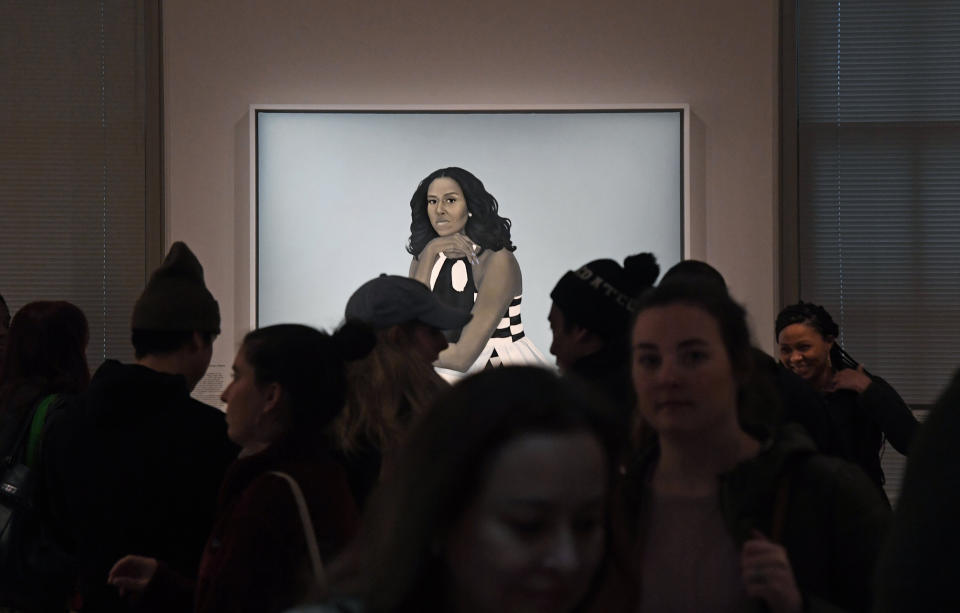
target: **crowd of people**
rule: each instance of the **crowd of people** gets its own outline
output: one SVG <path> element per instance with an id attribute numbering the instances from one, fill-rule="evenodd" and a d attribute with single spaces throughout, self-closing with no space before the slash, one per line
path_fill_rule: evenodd
<path id="1" fill-rule="evenodd" d="M 786 307 L 776 319 L 776 357 L 755 348 L 744 309 L 731 297 L 722 276 L 706 262 L 683 261 L 663 274 L 650 253 L 594 261 L 558 276 L 548 316 L 557 368 L 510 364 L 505 343 L 485 343 L 520 282 L 508 284 L 500 301 L 452 305 L 430 289 L 430 273 L 444 258 L 490 266 L 510 244 L 470 237 L 469 191 L 455 182 L 471 180 L 447 171 L 424 180 L 421 206 L 427 217 L 463 218 L 456 237 L 439 235 L 423 220 L 410 277 L 383 275 L 365 283 L 345 302 L 344 323 L 331 333 L 294 323 L 263 327 L 247 333 L 234 358 L 231 381 L 223 392 L 225 414 L 190 395 L 208 368 L 220 326 L 219 305 L 205 285 L 201 264 L 186 245 L 176 242 L 137 300 L 130 324 L 135 363 L 107 360 L 91 375 L 86 361 L 87 321 L 80 309 L 65 301 L 31 301 L 12 314 L 0 298 L 0 532 L 0 610 L 30 612 L 414 612 L 879 611 L 958 610 L 951 581 L 957 567 L 938 545 L 942 528 L 951 545 L 958 456 L 952 441 L 958 397 L 955 381 L 922 429 L 894 388 L 858 363 L 838 345 L 839 329 L 825 308 L 804 302 Z M 879 456 L 886 441 L 912 459 L 895 515 L 886 496 Z M 451 384 L 436 368 L 479 361 L 485 366 Z"/>

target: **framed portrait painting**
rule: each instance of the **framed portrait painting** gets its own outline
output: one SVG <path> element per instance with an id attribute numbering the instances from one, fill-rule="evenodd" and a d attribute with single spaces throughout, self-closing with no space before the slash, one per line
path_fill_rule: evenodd
<path id="1" fill-rule="evenodd" d="M 251 284 L 255 289 L 251 326 L 295 321 L 330 330 L 342 323 L 346 301 L 359 285 L 383 273 L 420 277 L 434 285 L 438 277 L 470 297 L 479 310 L 484 292 L 498 290 L 509 305 L 497 330 L 521 327 L 525 348 L 550 363 L 549 293 L 563 274 L 595 259 L 611 258 L 621 263 L 628 254 L 654 252 L 663 271 L 683 258 L 688 230 L 688 107 L 677 104 L 588 107 L 489 108 L 252 106 L 251 111 L 254 174 L 251 192 L 252 247 Z M 456 240 L 456 232 L 474 238 L 446 247 L 446 272 L 431 250 L 430 261 L 416 269 L 429 241 L 448 234 Z M 498 258 L 506 246 L 518 275 L 489 274 Z M 478 359 L 472 350 L 451 367 L 464 372 Z M 463 210 L 447 195 L 452 189 L 465 201 Z"/>

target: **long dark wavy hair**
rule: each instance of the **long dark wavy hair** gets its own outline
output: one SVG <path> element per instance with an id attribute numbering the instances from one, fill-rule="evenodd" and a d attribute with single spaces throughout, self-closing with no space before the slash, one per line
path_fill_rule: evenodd
<path id="1" fill-rule="evenodd" d="M 830 352 L 831 364 L 836 371 L 849 368 L 856 369 L 860 364 L 844 350 L 836 340 L 839 335 L 839 327 L 826 309 L 819 305 L 802 301 L 796 304 L 788 306 L 778 314 L 775 324 L 775 332 L 777 339 L 783 329 L 793 324 L 804 324 L 818 332 L 825 340 L 833 342 Z"/>
<path id="2" fill-rule="evenodd" d="M 85 352 L 89 336 L 87 318 L 78 307 L 66 301 L 36 301 L 23 306 L 12 319 L 3 366 L 0 372 L 0 417 L 16 420 L 38 400 L 45 395 L 56 393 L 74 394 L 83 391 L 91 380 Z"/>
<path id="3" fill-rule="evenodd" d="M 365 570 L 359 591 L 365 595 L 367 608 L 373 613 L 442 610 L 446 594 L 446 563 L 437 544 L 442 542 L 484 485 L 488 468 L 498 452 L 511 441 L 528 434 L 586 432 L 595 437 L 605 452 L 607 492 L 610 496 L 617 473 L 621 438 L 611 411 L 579 382 L 559 378 L 550 371 L 529 366 L 491 369 L 469 377 L 443 394 L 415 427 L 400 456 L 396 471 L 375 496 L 360 537 L 364 547 Z M 603 563 L 609 560 L 610 517 L 606 518 L 608 545 Z"/>
<path id="4" fill-rule="evenodd" d="M 465 234 L 475 243 L 486 250 L 497 251 L 505 248 L 512 252 L 517 248 L 512 244 L 510 236 L 511 221 L 498 214 L 498 203 L 495 197 L 487 191 L 482 182 L 467 170 L 457 167 L 449 167 L 435 170 L 420 182 L 410 201 L 411 213 L 410 235 L 406 250 L 417 258 L 429 241 L 438 236 L 431 224 L 427 212 L 426 199 L 428 187 L 436 178 L 447 177 L 457 182 L 464 195 L 470 216 L 464 229 Z"/>

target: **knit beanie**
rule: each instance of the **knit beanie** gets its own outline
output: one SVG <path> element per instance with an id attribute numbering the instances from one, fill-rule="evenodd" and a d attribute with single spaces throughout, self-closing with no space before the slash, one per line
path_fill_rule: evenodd
<path id="1" fill-rule="evenodd" d="M 593 260 L 575 271 L 568 271 L 556 285 L 550 295 L 554 303 L 563 313 L 566 320 L 589 330 L 604 338 L 613 338 L 622 334 L 627 329 L 637 296 L 655 282 L 659 273 L 659 266 L 654 255 L 649 252 L 627 257 L 622 267 L 612 259 Z"/>
<path id="2" fill-rule="evenodd" d="M 131 328 L 154 331 L 194 331 L 220 334 L 220 316 L 218 304 L 205 285 L 202 266 L 191 250 L 182 242 L 174 242 L 163 263 L 154 271 L 134 307 Z"/>

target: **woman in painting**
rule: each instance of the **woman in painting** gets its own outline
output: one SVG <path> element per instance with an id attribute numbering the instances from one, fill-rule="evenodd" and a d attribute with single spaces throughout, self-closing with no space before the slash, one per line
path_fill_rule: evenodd
<path id="1" fill-rule="evenodd" d="M 407 251 L 414 256 L 409 274 L 429 287 L 446 304 L 471 312 L 474 317 L 461 329 L 448 332 L 449 347 L 441 352 L 436 363 L 438 367 L 464 373 L 507 364 L 547 364 L 543 355 L 524 334 L 520 316 L 522 277 L 510 237 L 510 220 L 499 216 L 497 201 L 473 174 L 461 168 L 451 167 L 434 171 L 420 182 L 410 202 L 412 219 Z"/>

